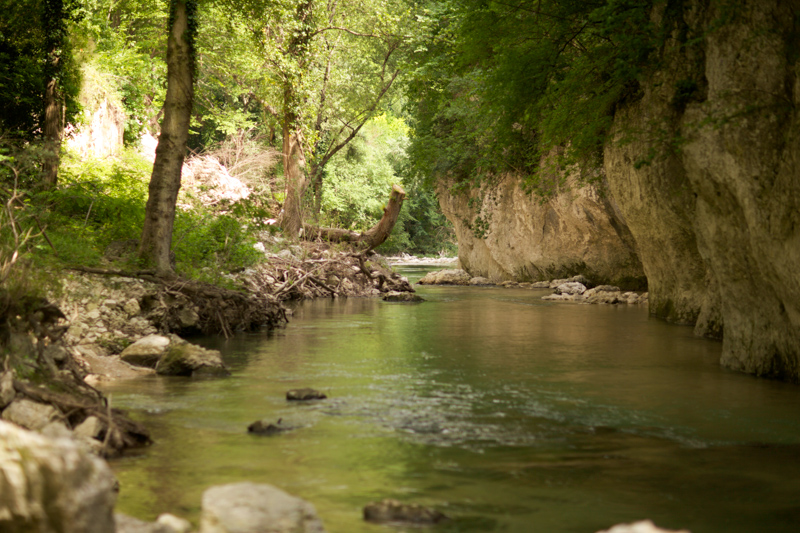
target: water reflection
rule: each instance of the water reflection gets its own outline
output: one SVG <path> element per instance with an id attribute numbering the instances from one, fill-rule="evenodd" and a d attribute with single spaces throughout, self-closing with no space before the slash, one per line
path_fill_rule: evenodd
<path id="1" fill-rule="evenodd" d="M 800 487 L 800 398 L 795 387 L 728 372 L 718 368 L 719 344 L 692 337 L 691 331 L 652 320 L 639 308 L 544 303 L 536 291 L 437 287 L 420 290 L 429 301 L 420 305 L 392 304 L 366 299 L 312 302 L 298 307 L 291 325 L 269 337 L 243 336 L 227 341 L 206 338 L 205 344 L 222 349 L 234 372 L 230 379 L 156 378 L 112 385 L 115 405 L 130 407 L 153 431 L 157 444 L 141 455 L 120 460 L 113 465 L 121 480 L 120 510 L 146 519 L 169 510 L 196 520 L 202 491 L 211 485 L 244 480 L 271 483 L 315 503 L 330 532 L 374 532 L 386 529 L 360 521 L 360 508 L 369 501 L 389 497 L 436 505 L 457 518 L 442 531 L 594 531 L 618 522 L 649 517 L 664 526 L 705 531 L 794 531 L 800 512 L 796 496 Z M 259 418 L 281 419 L 299 429 L 271 438 L 245 435 L 246 425 Z M 289 404 L 283 399 L 286 389 L 309 385 L 327 392 L 331 400 L 304 405 Z"/>

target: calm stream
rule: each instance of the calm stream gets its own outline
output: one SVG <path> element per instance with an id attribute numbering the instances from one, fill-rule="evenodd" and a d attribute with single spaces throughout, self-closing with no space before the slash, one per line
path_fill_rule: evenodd
<path id="1" fill-rule="evenodd" d="M 149 521 L 166 511 L 198 522 L 202 491 L 213 485 L 242 481 L 270 483 L 313 503 L 330 533 L 381 532 L 396 529 L 362 522 L 361 509 L 366 503 L 388 497 L 437 507 L 456 520 L 430 531 L 566 532 L 591 533 L 620 522 L 649 518 L 661 526 L 702 532 L 797 532 L 800 527 L 800 388 L 726 371 L 717 366 L 722 344 L 693 337 L 692 330 L 649 319 L 645 308 L 547 303 L 539 298 L 548 291 L 484 288 L 420 287 L 417 292 L 429 301 L 418 305 L 393 304 L 374 299 L 327 300 L 301 303 L 288 327 L 271 335 L 243 335 L 230 340 L 206 339 L 201 343 L 221 350 L 234 375 L 223 379 L 150 378 L 109 384 L 114 406 L 128 409 L 151 429 L 156 445 L 111 463 L 122 485 L 117 510 Z M 264 417 L 298 429 L 271 438 L 247 435 L 246 426 Z M 301 405 L 285 401 L 286 390 L 308 386 L 327 392 L 329 400 Z M 413 280 L 420 278 L 422 268 L 402 269 Z"/>

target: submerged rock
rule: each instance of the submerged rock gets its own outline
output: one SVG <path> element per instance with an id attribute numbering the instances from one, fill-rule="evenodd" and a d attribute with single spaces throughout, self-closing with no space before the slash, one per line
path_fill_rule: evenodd
<path id="1" fill-rule="evenodd" d="M 402 523 L 418 525 L 433 525 L 448 519 L 446 515 L 434 509 L 427 508 L 416 504 L 406 504 L 394 499 L 384 499 L 383 501 L 371 503 L 364 507 L 363 513 L 364 519 L 368 521 L 382 524 L 391 523 Z"/>
<path id="2" fill-rule="evenodd" d="M 384 301 L 395 302 L 407 302 L 411 303 L 422 302 L 426 300 L 419 295 L 409 292 L 391 291 L 383 295 L 382 298 Z"/>
<path id="3" fill-rule="evenodd" d="M 199 533 L 324 533 L 325 529 L 313 505 L 299 498 L 290 495 L 270 485 L 244 482 L 212 487 L 204 492 L 202 500 L 202 510 Z"/>
<path id="4" fill-rule="evenodd" d="M 281 426 L 282 419 L 278 419 L 278 421 L 274 424 L 265 420 L 261 420 L 254 422 L 248 426 L 248 433 L 269 436 L 278 434 L 293 429 L 285 426 Z"/>
<path id="5" fill-rule="evenodd" d="M 0 421 L 0 531 L 11 533 L 34 531 L 38 533 L 115 533 L 113 510 L 116 497 L 114 489 L 116 480 L 105 462 L 83 450 L 75 441 L 66 438 L 50 439 Z"/>
<path id="6" fill-rule="evenodd" d="M 286 394 L 286 399 L 292 401 L 298 401 L 319 400 L 328 398 L 324 393 L 311 388 L 304 388 L 300 389 L 295 389 L 289 390 Z"/>

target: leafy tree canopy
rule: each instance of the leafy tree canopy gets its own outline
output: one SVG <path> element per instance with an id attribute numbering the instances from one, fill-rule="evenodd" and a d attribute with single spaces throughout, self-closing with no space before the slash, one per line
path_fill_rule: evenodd
<path id="1" fill-rule="evenodd" d="M 511 170 L 534 176 L 542 156 L 555 147 L 568 147 L 563 152 L 570 161 L 585 161 L 598 158 L 616 106 L 623 100 L 637 97 L 640 76 L 651 66 L 660 37 L 650 19 L 655 0 L 601 0 L 589 2 L 581 0 L 446 0 L 429 2 L 418 20 L 424 31 L 416 46 L 418 57 L 408 92 L 415 133 L 410 150 L 419 171 L 429 176 L 446 174 L 464 179 Z"/>

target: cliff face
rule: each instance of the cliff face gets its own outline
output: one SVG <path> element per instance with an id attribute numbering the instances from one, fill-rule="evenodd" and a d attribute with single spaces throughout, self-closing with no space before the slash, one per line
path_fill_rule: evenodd
<path id="1" fill-rule="evenodd" d="M 676 21 L 673 38 L 665 47 L 665 67 L 643 85 L 644 98 L 617 111 L 614 127 L 617 141 L 628 135 L 639 140 L 631 143 L 610 142 L 605 151 L 606 173 L 611 189 L 635 239 L 649 281 L 651 313 L 677 322 L 696 323 L 697 333 L 723 337 L 722 363 L 730 368 L 769 377 L 800 381 L 800 118 L 800 70 L 797 62 L 800 39 L 800 2 L 766 1 L 737 3 L 733 12 L 728 1 L 686 2 Z M 636 162 L 651 149 L 661 154 L 637 169 Z M 685 46 L 686 38 L 699 37 L 700 46 Z M 680 142 L 665 150 L 664 143 L 678 138 Z"/>
<path id="2" fill-rule="evenodd" d="M 442 184 L 439 191 L 440 204 L 446 217 L 454 224 L 459 246 L 459 258 L 463 268 L 474 276 L 483 276 L 496 281 L 505 280 L 531 281 L 564 277 L 581 273 L 597 284 L 609 283 L 632 289 L 642 288 L 646 283 L 641 265 L 636 255 L 633 239 L 612 201 L 593 186 L 579 187 L 574 182 L 546 201 L 525 192 L 518 177 L 507 175 L 492 184 L 486 184 L 478 191 L 455 193 L 450 191 L 447 184 Z"/>

